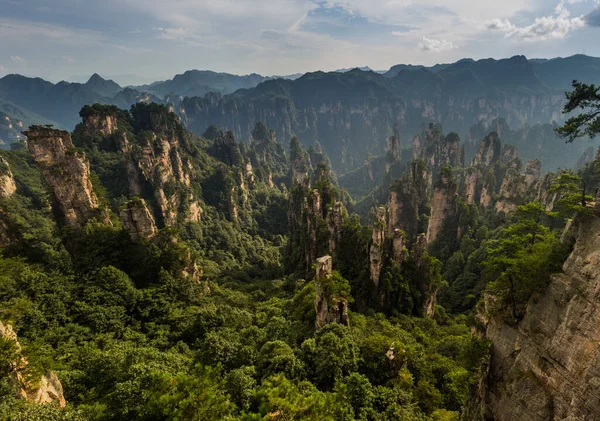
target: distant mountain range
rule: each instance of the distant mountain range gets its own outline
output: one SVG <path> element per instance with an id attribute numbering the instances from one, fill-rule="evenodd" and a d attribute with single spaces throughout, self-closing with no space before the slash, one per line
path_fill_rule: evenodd
<path id="1" fill-rule="evenodd" d="M 512 128 L 560 120 L 565 91 L 569 89 L 573 78 L 588 83 L 600 84 L 600 58 L 576 55 L 568 58 L 544 59 L 530 59 L 520 56 L 500 60 L 488 59 L 481 60 L 463 59 L 454 63 L 425 66 L 399 64 L 384 72 L 374 72 L 368 68 L 308 73 L 301 76 L 267 77 L 256 74 L 241 76 L 202 70 L 191 70 L 167 80 L 139 86 L 124 87 L 95 73 L 86 83 L 60 82 L 56 84 L 37 78 L 30 78 L 19 75 L 8 75 L 0 79 L 0 112 L 21 121 L 55 124 L 71 130 L 79 120 L 78 112 L 83 105 L 95 103 L 111 104 L 126 108 L 139 101 L 171 103 L 191 130 L 201 134 L 211 123 L 232 130 L 237 137 L 247 140 L 256 121 L 263 121 L 275 130 L 279 139 L 287 141 L 295 133 L 306 146 L 318 141 L 331 157 L 334 168 L 343 171 L 361 165 L 367 153 L 382 154 L 388 137 L 396 127 L 405 138 L 419 131 L 422 124 L 433 121 L 443 123 L 445 131 L 457 131 L 464 137 L 472 126 L 482 121 L 489 122 L 496 118 L 504 118 Z"/>

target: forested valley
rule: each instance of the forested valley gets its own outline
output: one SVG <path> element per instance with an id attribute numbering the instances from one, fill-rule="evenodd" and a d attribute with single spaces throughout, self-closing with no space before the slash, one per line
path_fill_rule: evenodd
<path id="1" fill-rule="evenodd" d="M 25 131 L 26 140 L 0 152 L 0 420 L 372 420 L 437 421 L 479 420 L 499 405 L 509 384 L 540 377 L 536 369 L 499 377 L 495 339 L 527 330 L 531 311 L 563 277 L 598 278 L 582 261 L 598 250 L 586 243 L 599 226 L 595 198 L 600 173 L 598 156 L 578 169 L 542 173 L 540 159 L 521 160 L 517 150 L 493 130 L 479 135 L 468 160 L 460 136 L 432 122 L 404 141 L 392 129 L 385 156 L 371 157 L 351 172 L 336 174 L 318 142 L 305 148 L 296 137 L 277 139 L 274 131 L 258 121 L 249 139 L 236 139 L 233 133 L 212 125 L 200 137 L 188 131 L 168 106 L 141 102 L 126 110 L 110 105 L 83 106 L 80 121 L 73 133 L 38 124 Z M 572 121 L 563 130 L 580 126 L 582 122 Z"/>

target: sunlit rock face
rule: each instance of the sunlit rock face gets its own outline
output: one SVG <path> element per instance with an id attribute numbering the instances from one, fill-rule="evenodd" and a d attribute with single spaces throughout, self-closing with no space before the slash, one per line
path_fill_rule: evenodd
<path id="1" fill-rule="evenodd" d="M 120 210 L 119 215 L 124 228 L 129 234 L 132 239 L 136 240 L 140 238 L 149 239 L 153 237 L 157 232 L 157 228 L 153 217 L 146 203 L 143 199 L 135 199 L 126 204 L 124 208 Z"/>
<path id="2" fill-rule="evenodd" d="M 90 166 L 86 156 L 75 148 L 72 142 L 70 133 L 64 131 L 43 127 L 36 126 L 23 133 L 27 136 L 27 145 L 36 163 L 41 170 L 46 181 L 51 188 L 55 199 L 56 205 L 63 218 L 63 222 L 75 228 L 81 228 L 91 218 L 100 215 L 100 208 L 98 200 L 93 188 L 90 176 Z"/>
<path id="3" fill-rule="evenodd" d="M 7 161 L 0 157 L 0 199 L 9 197 L 13 195 L 16 191 L 16 186 L 14 178 Z"/>
<path id="4" fill-rule="evenodd" d="M 531 299 L 524 316 L 518 323 L 508 323 L 498 316 L 494 316 L 495 300 L 489 295 L 478 316 L 483 325 L 483 334 L 491 343 L 491 359 L 486 373 L 480 384 L 481 409 L 471 420 L 491 419 L 499 421 L 540 421 L 544 420 L 567 421 L 583 421 L 600 419 L 600 314 L 597 310 L 598 294 L 600 286 L 600 218 L 596 214 L 579 217 L 575 220 L 576 242 L 573 251 L 563 266 L 563 273 L 554 275 L 550 284 L 542 295 Z"/>
<path id="5" fill-rule="evenodd" d="M 111 135 L 117 131 L 118 127 L 117 117 L 112 115 L 87 115 L 83 117 L 83 122 L 86 129 L 91 133 L 100 135 L 106 137 Z"/>
<path id="6" fill-rule="evenodd" d="M 54 372 L 49 371 L 44 374 L 38 379 L 33 381 L 26 379 L 24 373 L 29 363 L 26 357 L 21 355 L 22 349 L 16 333 L 10 324 L 0 321 L 0 339 L 7 341 L 14 341 L 16 352 L 15 360 L 8 362 L 10 369 L 9 380 L 16 388 L 20 398 L 25 399 L 29 402 L 39 404 L 54 404 L 63 409 L 66 405 L 66 401 L 64 396 L 62 384 L 57 376 Z"/>

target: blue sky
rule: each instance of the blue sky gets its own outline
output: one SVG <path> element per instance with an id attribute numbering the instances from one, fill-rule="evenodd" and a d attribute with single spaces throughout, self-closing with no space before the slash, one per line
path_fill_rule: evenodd
<path id="1" fill-rule="evenodd" d="M 266 75 L 278 75 L 361 66 L 384 70 L 397 63 L 426 64 L 454 61 L 464 57 L 481 58 L 500 58 L 520 54 L 530 57 L 555 57 L 583 53 L 600 57 L 600 0 L 217 0 L 0 0 L 0 77 L 11 72 L 42 77 L 53 81 L 85 79 L 95 72 L 124 84 L 141 83 L 168 78 L 189 69 L 207 69 L 239 74 L 258 73 Z"/>

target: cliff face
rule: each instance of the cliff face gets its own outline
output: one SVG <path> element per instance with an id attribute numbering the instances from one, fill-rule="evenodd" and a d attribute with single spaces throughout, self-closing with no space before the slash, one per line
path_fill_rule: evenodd
<path id="1" fill-rule="evenodd" d="M 486 378 L 482 381 L 480 393 L 485 419 L 500 421 L 583 421 L 600 419 L 600 313 L 598 309 L 598 292 L 600 288 L 600 218 L 597 213 L 577 219 L 577 239 L 573 251 L 563 266 L 564 273 L 553 276 L 551 283 L 540 297 L 529 302 L 524 318 L 516 325 L 509 325 L 495 317 L 489 318 L 484 314 L 480 316 L 485 325 L 485 335 L 492 343 L 490 364 Z M 486 313 L 495 304 L 489 297 L 486 301 Z"/>
<path id="2" fill-rule="evenodd" d="M 533 160 L 528 163 L 525 174 L 520 173 L 522 164 L 519 158 L 517 148 L 512 145 L 503 145 L 497 132 L 492 132 L 483 139 L 465 174 L 462 196 L 467 204 L 477 204 L 485 208 L 494 207 L 497 212 L 508 213 L 515 210 L 517 206 L 526 200 L 526 194 L 539 175 L 541 168 L 540 160 Z"/>
<path id="3" fill-rule="evenodd" d="M 417 285 L 422 295 L 422 315 L 431 319 L 435 314 L 435 308 L 437 301 L 437 294 L 439 287 L 431 275 L 429 263 L 426 258 L 428 243 L 425 234 L 420 234 L 417 238 L 411 254 L 420 274 Z"/>
<path id="4" fill-rule="evenodd" d="M 108 147 L 114 143 L 124 158 L 119 165 L 124 166 L 124 171 L 120 170 L 116 172 L 125 174 L 129 195 L 144 197 L 154 209 L 157 226 L 173 227 L 179 222 L 198 222 L 202 212 L 199 200 L 191 187 L 195 170 L 187 153 L 187 145 L 185 135 L 174 114 L 170 113 L 165 109 L 140 109 L 132 111 L 128 123 L 121 126 L 119 118 L 125 118 L 120 111 L 109 109 L 90 109 L 84 114 L 82 127 L 76 130 L 76 134 L 90 135 L 105 138 L 97 147 Z M 124 129 L 130 125 L 135 127 L 135 133 Z"/>
<path id="5" fill-rule="evenodd" d="M 367 151 L 379 156 L 384 153 L 389 135 L 389 128 L 398 125 L 403 136 L 410 137 L 420 130 L 421 123 L 435 121 L 456 132 L 467 133 L 470 127 L 482 120 L 487 122 L 503 115 L 512 127 L 519 127 L 524 123 L 547 123 L 560 120 L 564 98 L 561 94 L 515 95 L 500 95 L 482 98 L 480 92 L 473 96 L 447 92 L 440 95 L 424 95 L 420 92 L 411 94 L 403 84 L 402 88 L 371 86 L 366 82 L 357 89 L 355 80 L 345 82 L 329 81 L 330 78 L 358 78 L 349 71 L 347 75 L 311 74 L 296 81 L 268 81 L 253 89 L 227 96 L 209 94 L 202 98 L 196 97 L 184 99 L 181 106 L 185 113 L 190 129 L 200 135 L 211 123 L 232 130 L 236 138 L 249 138 L 255 123 L 261 121 L 273 128 L 280 139 L 288 139 L 296 134 L 306 146 L 320 140 L 336 171 L 343 172 L 361 165 Z M 379 92 L 369 97 L 359 92 Z M 330 85 L 330 90 L 321 88 Z M 278 93 L 275 100 L 273 93 Z"/>
<path id="6" fill-rule="evenodd" d="M 330 286 L 332 274 L 332 260 L 331 256 L 324 256 L 317 259 L 316 263 L 315 284 L 315 303 L 314 301 L 316 316 L 315 325 L 317 329 L 331 323 L 338 323 L 349 327 L 348 302 L 346 298 L 338 296 L 331 292 Z"/>
<path id="7" fill-rule="evenodd" d="M 84 154 L 77 151 L 72 142 L 70 132 L 36 126 L 23 133 L 28 137 L 27 145 L 35 161 L 41 170 L 46 181 L 52 189 L 56 203 L 65 223 L 76 228 L 81 228 L 90 218 L 101 215 L 100 208 L 97 197 L 93 190 L 90 174 L 90 165 Z"/>
<path id="8" fill-rule="evenodd" d="M 7 161 L 0 157 L 0 199 L 9 197 L 13 195 L 16 191 L 16 186 L 14 178 Z"/>
<path id="9" fill-rule="evenodd" d="M 123 228 L 129 233 L 130 237 L 134 240 L 141 238 L 149 239 L 155 235 L 157 231 L 156 225 L 151 213 L 143 199 L 131 200 L 120 212 L 119 216 L 123 225 Z"/>
<path id="10" fill-rule="evenodd" d="M 397 229 L 405 232 L 409 243 L 414 241 L 419 231 L 419 216 L 423 207 L 427 205 L 428 180 L 429 178 L 427 169 L 418 161 L 413 161 L 408 174 L 399 179 L 390 187 L 388 204 L 389 212 L 389 222 L 388 231 L 393 232 Z"/>
<path id="11" fill-rule="evenodd" d="M 343 203 L 338 201 L 332 206 L 328 208 L 326 218 L 327 226 L 329 233 L 329 250 L 332 255 L 335 255 L 336 251 L 337 245 L 340 239 L 342 228 L 344 211 L 345 209 Z"/>
<path id="12" fill-rule="evenodd" d="M 431 204 L 431 212 L 426 236 L 427 244 L 433 242 L 438 236 L 442 230 L 443 225 L 447 218 L 456 217 L 457 213 L 457 202 L 458 196 L 457 191 L 458 187 L 452 176 L 449 171 L 441 174 L 440 179 L 434 188 L 434 192 Z"/>
<path id="13" fill-rule="evenodd" d="M 27 381 L 23 375 L 23 371 L 28 363 L 27 358 L 21 355 L 21 348 L 16 334 L 11 325 L 0 321 L 0 338 L 15 342 L 17 356 L 15 361 L 10 362 L 11 371 L 10 375 L 10 379 L 16 386 L 18 390 L 18 396 L 32 403 L 44 404 L 49 403 L 54 403 L 63 409 L 66 405 L 62 384 L 54 372 L 48 372 L 41 376 L 39 380 L 33 384 Z"/>
<path id="14" fill-rule="evenodd" d="M 460 136 L 456 133 L 450 133 L 446 136 L 443 135 L 441 125 L 430 124 L 427 128 L 423 128 L 420 133 L 416 135 L 413 141 L 413 160 L 421 159 L 425 162 L 429 171 L 430 177 L 436 176 L 441 168 L 447 165 L 455 167 L 462 166 L 460 143 Z"/>
<path id="15" fill-rule="evenodd" d="M 371 278 L 375 285 L 376 290 L 378 288 L 381 269 L 383 264 L 383 251 L 386 234 L 386 211 L 385 207 L 379 207 L 376 212 L 376 217 L 373 228 L 372 238 L 372 242 L 370 250 L 370 270 Z"/>
<path id="16" fill-rule="evenodd" d="M 83 117 L 83 122 L 86 128 L 89 132 L 94 134 L 98 134 L 104 137 L 108 137 L 117 131 L 118 127 L 118 122 L 116 117 L 112 115 L 87 115 Z"/>

